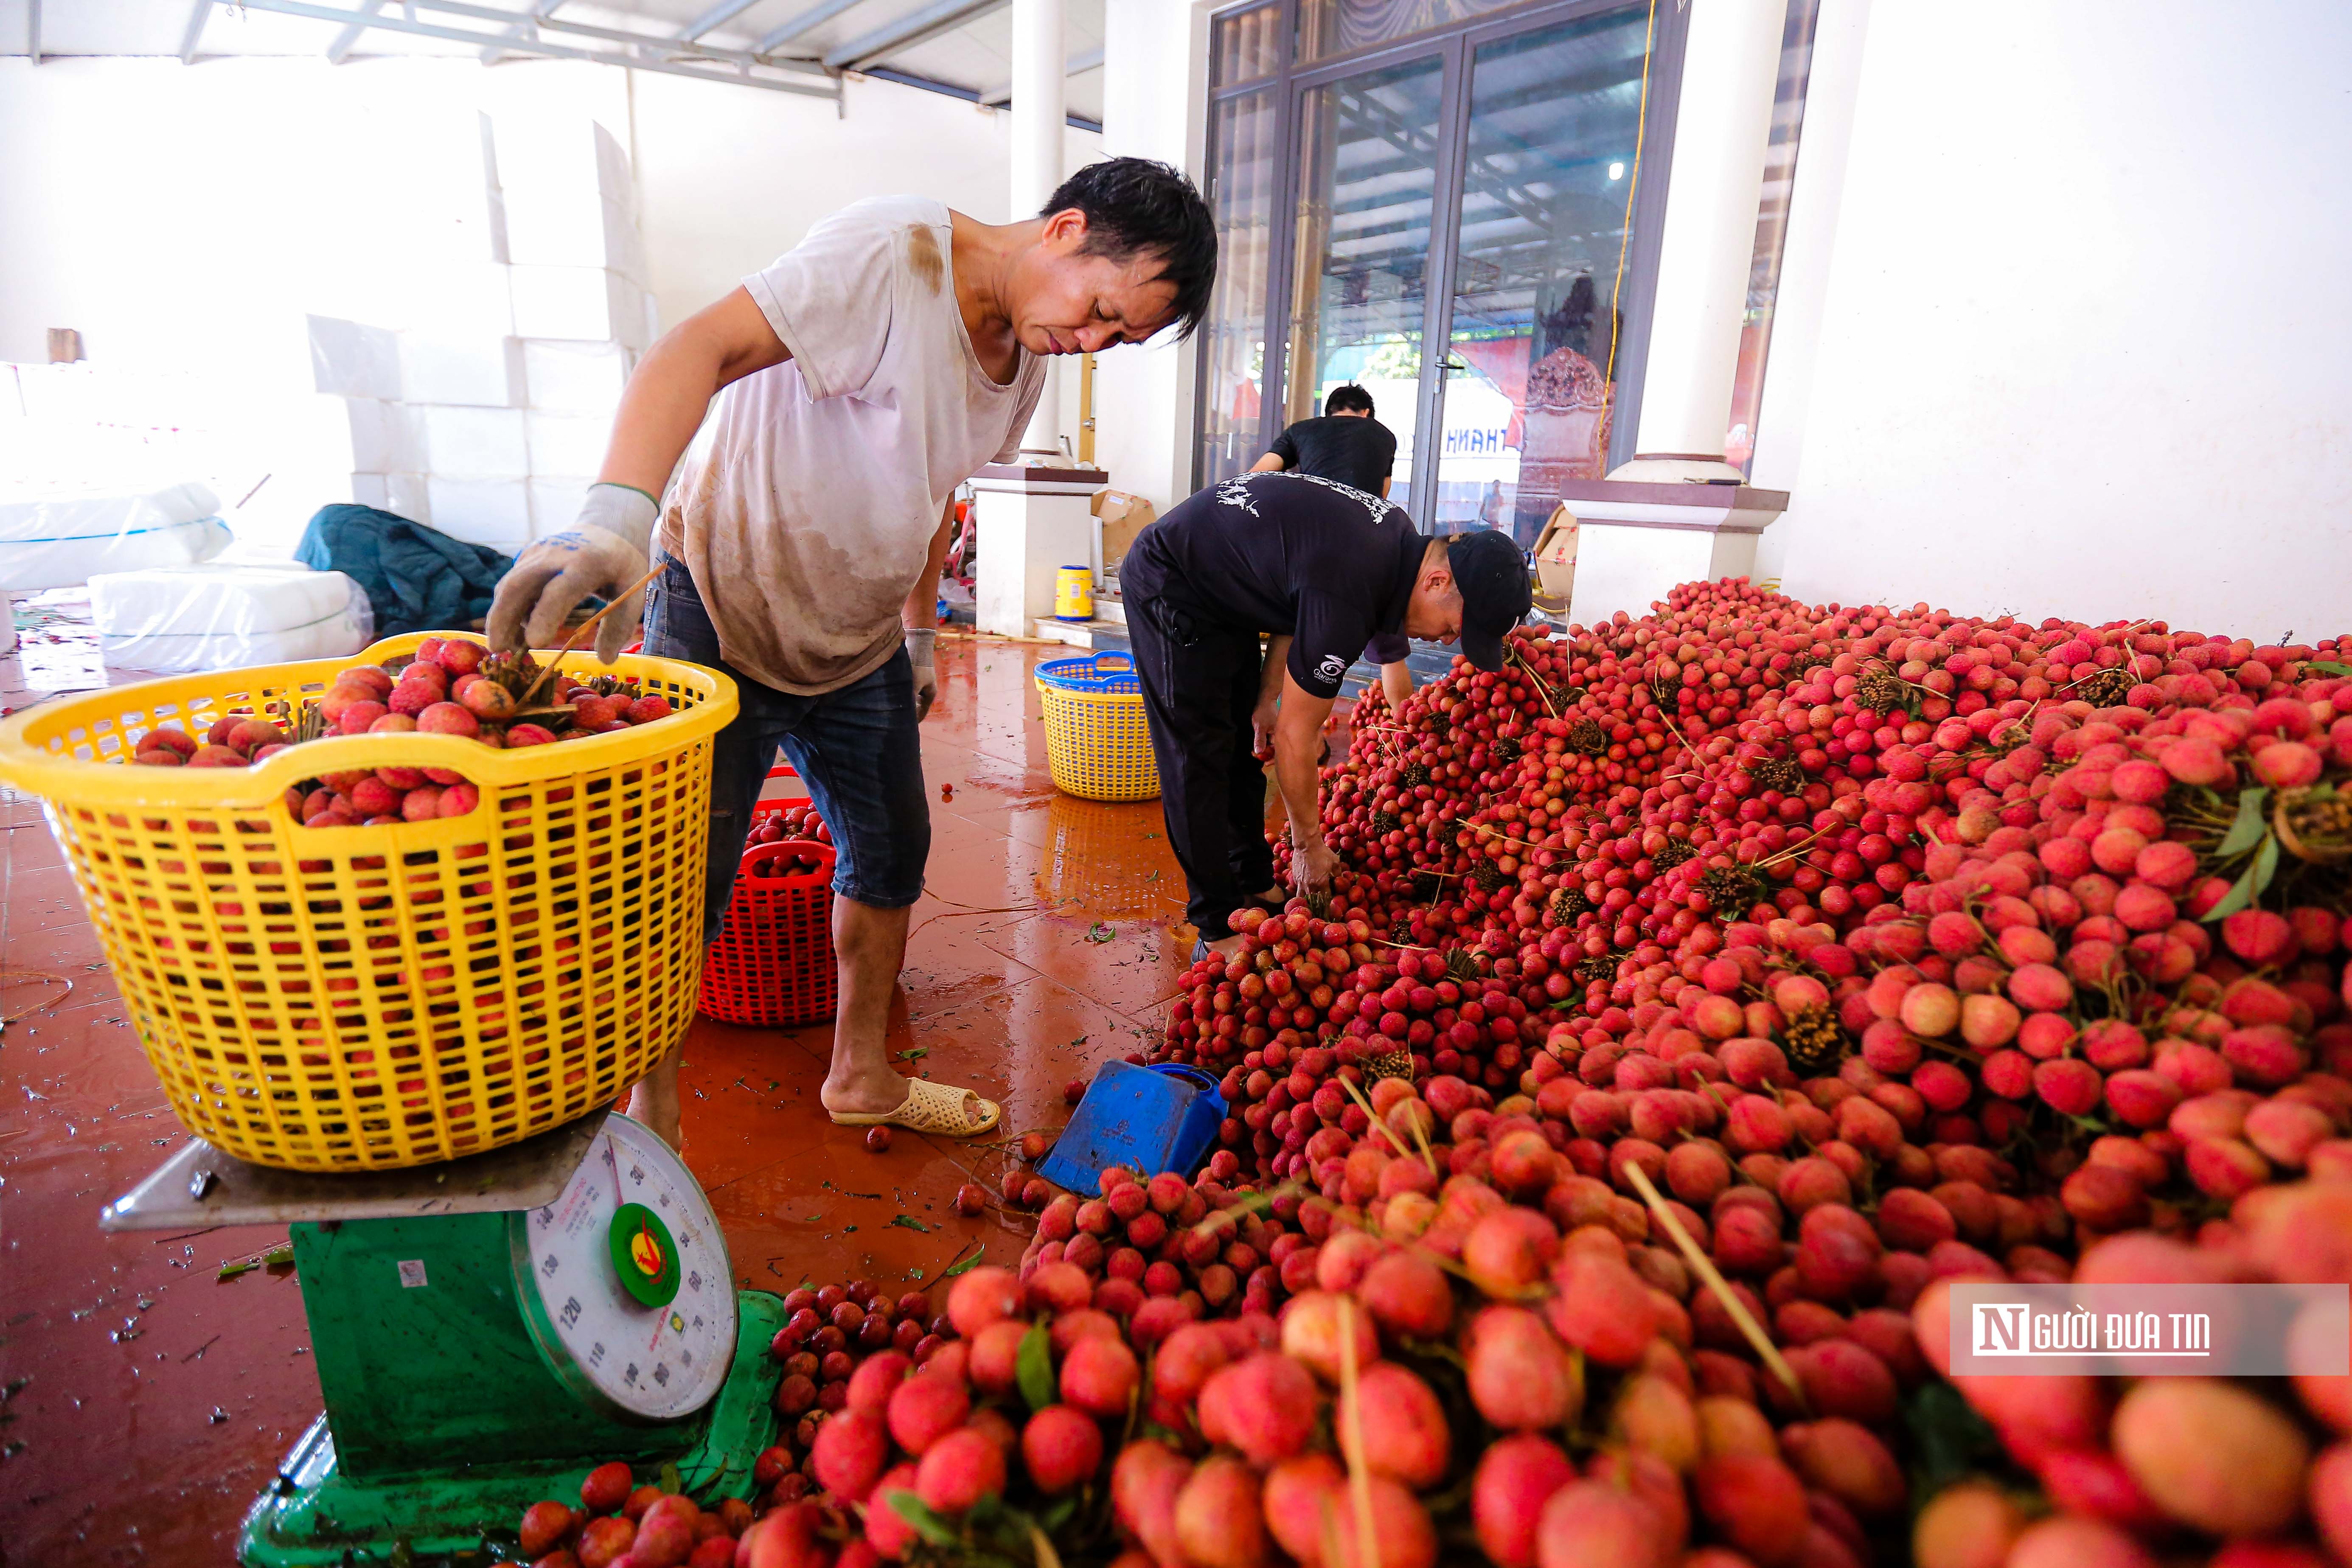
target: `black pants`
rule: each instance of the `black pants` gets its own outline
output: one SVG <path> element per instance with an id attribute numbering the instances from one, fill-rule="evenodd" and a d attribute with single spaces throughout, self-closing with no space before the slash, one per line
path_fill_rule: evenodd
<path id="1" fill-rule="evenodd" d="M 1160 776 L 1163 811 L 1171 846 L 1188 880 L 1188 918 L 1207 942 L 1231 935 L 1227 917 L 1274 883 L 1272 851 L 1265 838 L 1265 774 L 1253 752 L 1250 722 L 1260 684 L 1261 647 L 1255 632 L 1198 624 L 1166 596 L 1128 600 L 1129 629 Z"/>

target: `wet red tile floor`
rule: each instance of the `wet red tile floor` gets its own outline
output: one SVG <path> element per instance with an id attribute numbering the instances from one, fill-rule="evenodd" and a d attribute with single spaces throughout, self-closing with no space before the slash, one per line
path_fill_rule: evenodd
<path id="1" fill-rule="evenodd" d="M 1031 668 L 1059 649 L 942 637 L 940 700 L 922 735 L 934 833 L 927 893 L 917 908 L 890 1044 L 914 1071 L 977 1089 L 1007 1108 L 1000 1136 L 976 1144 L 900 1133 L 881 1155 L 826 1120 L 816 1103 L 831 1026 L 780 1033 L 697 1021 L 684 1039 L 684 1153 L 722 1218 L 740 1285 L 776 1289 L 865 1275 L 900 1291 L 929 1284 L 975 1247 L 1012 1263 L 1028 1228 L 1017 1216 L 957 1217 L 951 1194 L 968 1173 L 993 1189 L 1021 1131 L 1059 1127 L 1067 1080 L 1148 1039 L 1191 950 L 1179 872 L 1166 847 L 1157 802 L 1105 805 L 1060 795 L 1051 785 Z M 102 1236 L 97 1216 L 185 1139 L 148 1068 L 37 803 L 0 791 L 0 1016 L 56 1000 L 0 1030 L 0 1564 L 226 1563 L 243 1511 L 320 1407 L 297 1281 L 260 1268 L 221 1281 L 220 1267 L 282 1242 L 282 1227 Z M 0 702 L 27 701 L 23 664 L 0 659 Z"/>

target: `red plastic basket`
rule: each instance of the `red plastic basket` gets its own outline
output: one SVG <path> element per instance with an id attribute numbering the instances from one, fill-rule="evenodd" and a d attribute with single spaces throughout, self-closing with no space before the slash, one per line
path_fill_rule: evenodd
<path id="1" fill-rule="evenodd" d="M 707 952 L 698 1005 L 703 1014 L 731 1024 L 774 1027 L 793 1026 L 834 1016 L 837 1005 L 837 973 L 830 927 L 835 847 L 806 839 L 751 847 L 744 852 L 722 929 Z M 786 855 L 812 851 L 820 857 L 817 868 L 780 877 L 754 876 L 752 867 Z M 751 825 L 798 803 L 790 798 L 755 802 Z M 771 779 L 798 776 L 792 765 L 779 763 L 768 774 Z"/>
<path id="2" fill-rule="evenodd" d="M 808 840 L 754 846 L 745 852 L 720 932 L 708 950 L 700 984 L 698 1010 L 730 1024 L 775 1027 L 791 1026 L 832 1017 L 837 1005 L 837 972 L 830 928 L 835 849 Z M 776 877 L 753 876 L 752 868 L 769 859 L 812 852 L 820 858 L 816 868 Z"/>

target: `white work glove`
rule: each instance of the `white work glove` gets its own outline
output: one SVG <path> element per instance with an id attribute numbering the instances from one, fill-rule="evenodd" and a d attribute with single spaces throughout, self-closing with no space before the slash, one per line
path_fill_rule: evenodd
<path id="1" fill-rule="evenodd" d="M 911 662 L 919 722 L 927 717 L 936 699 L 938 688 L 935 668 L 936 628 L 909 628 L 905 632 L 906 645 Z"/>
<path id="2" fill-rule="evenodd" d="M 650 540 L 660 509 L 651 497 L 630 487 L 600 482 L 588 489 L 575 527 L 536 542 L 520 553 L 497 586 L 486 629 L 493 649 L 560 647 L 564 622 L 583 599 L 593 595 L 614 600 L 646 572 Z M 600 662 L 612 664 L 642 626 L 642 595 L 633 603 L 618 605 L 598 625 L 595 648 Z"/>

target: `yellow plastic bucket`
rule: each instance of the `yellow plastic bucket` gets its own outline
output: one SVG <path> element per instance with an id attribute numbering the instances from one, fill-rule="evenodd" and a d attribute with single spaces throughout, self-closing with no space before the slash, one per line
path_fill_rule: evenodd
<path id="1" fill-rule="evenodd" d="M 1039 692 L 1052 778 L 1059 790 L 1083 799 L 1117 802 L 1150 799 L 1160 794 L 1160 782 L 1139 680 L 1126 654 L 1108 653 L 1052 661 L 1038 666 L 1034 676 Z"/>
<path id="2" fill-rule="evenodd" d="M 733 681 L 702 667 L 636 654 L 604 668 L 583 653 L 562 661 L 572 674 L 617 673 L 678 708 L 668 719 L 588 740 L 504 751 L 450 735 L 370 734 L 307 742 L 246 769 L 129 766 L 132 741 L 168 723 L 198 732 L 231 711 L 285 716 L 322 693 L 341 669 L 410 652 L 423 637 L 382 641 L 358 657 L 179 677 L 54 700 L 0 722 L 0 781 L 42 800 L 152 1067 L 176 1115 L 192 1132 L 251 1163 L 306 1172 L 393 1168 L 438 1162 L 517 1142 L 606 1105 L 672 1047 L 693 1016 L 700 972 L 711 740 L 738 709 Z M 290 786 L 329 772 L 390 766 L 447 768 L 478 785 L 482 803 L 467 816 L 320 830 L 301 826 L 285 797 Z"/>
<path id="3" fill-rule="evenodd" d="M 1062 567 L 1057 572 L 1055 616 L 1058 619 L 1081 621 L 1092 619 L 1094 615 L 1091 569 L 1086 565 Z"/>

